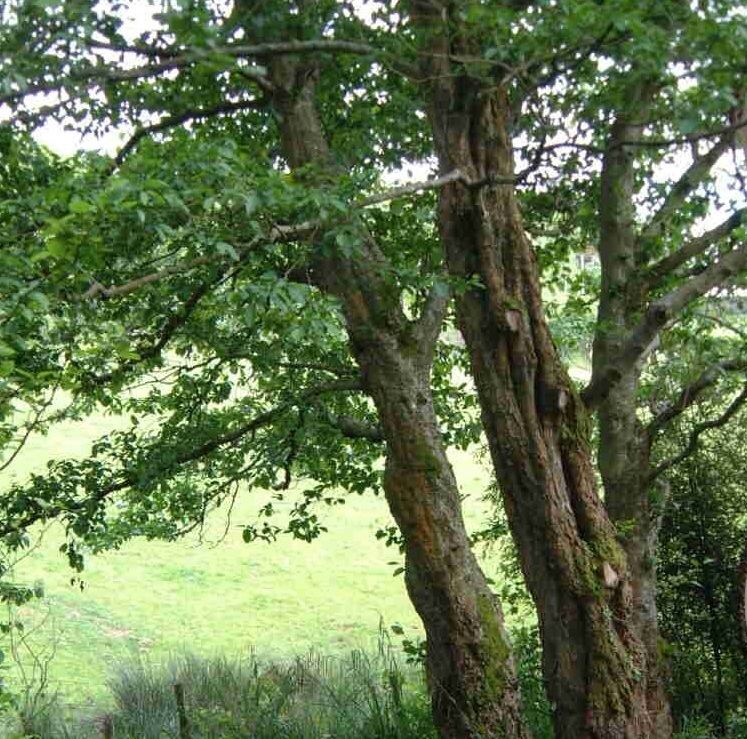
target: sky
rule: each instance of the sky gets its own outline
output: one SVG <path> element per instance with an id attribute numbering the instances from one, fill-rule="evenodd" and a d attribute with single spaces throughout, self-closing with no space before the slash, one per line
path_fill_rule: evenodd
<path id="1" fill-rule="evenodd" d="M 56 121 L 48 120 L 43 126 L 36 130 L 34 137 L 37 141 L 59 155 L 65 157 L 70 156 L 81 150 L 99 150 L 108 154 L 114 154 L 132 132 L 131 126 L 110 131 L 100 138 L 90 135 L 82 135 L 78 132 L 66 129 L 62 124 Z M 120 31 L 127 40 L 135 40 L 140 34 L 155 27 L 154 14 L 158 11 L 158 7 L 148 0 L 134 0 L 128 4 L 123 14 L 123 24 Z"/>

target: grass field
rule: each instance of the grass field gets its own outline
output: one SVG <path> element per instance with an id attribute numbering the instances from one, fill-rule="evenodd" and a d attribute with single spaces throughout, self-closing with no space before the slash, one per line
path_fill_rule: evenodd
<path id="1" fill-rule="evenodd" d="M 133 540 L 119 550 L 87 558 L 83 590 L 70 585 L 71 572 L 59 552 L 61 533 L 53 527 L 45 532 L 41 545 L 17 566 L 17 580 L 44 582 L 44 603 L 23 614 L 29 623 L 42 624 L 32 640 L 38 650 L 55 650 L 49 675 L 67 704 L 79 710 L 107 704 L 106 680 L 115 664 L 139 655 L 154 663 L 165 662 L 174 654 L 186 651 L 200 655 L 235 654 L 254 649 L 260 657 L 288 657 L 314 650 L 335 654 L 374 643 L 380 624 L 400 623 L 409 637 L 420 634 L 419 621 L 407 599 L 402 577 L 392 577 L 401 555 L 374 538 L 377 529 L 392 522 L 383 500 L 372 496 L 350 497 L 346 505 L 326 510 L 328 533 L 312 544 L 285 539 L 273 544 L 242 542 L 240 524 L 252 520 L 257 497 L 247 489 L 238 501 L 224 541 L 225 515 L 215 512 L 201 543 L 196 534 L 176 543 Z M 84 454 L 90 441 L 111 428 L 111 419 L 97 418 L 83 424 L 71 424 L 29 445 L 13 469 L 19 479 L 32 469 L 40 469 L 48 457 Z M 487 471 L 468 453 L 459 453 L 452 457 L 464 495 L 468 521 L 474 526 L 483 518 L 484 506 L 480 499 L 488 481 Z"/>

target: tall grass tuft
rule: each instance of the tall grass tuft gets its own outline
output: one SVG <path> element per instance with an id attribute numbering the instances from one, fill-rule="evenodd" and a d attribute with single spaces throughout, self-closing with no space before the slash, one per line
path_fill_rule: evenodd
<path id="1" fill-rule="evenodd" d="M 263 664 L 252 656 L 243 659 L 178 657 L 165 669 L 136 663 L 120 669 L 110 684 L 117 708 L 113 716 L 115 738 L 159 739 L 178 736 L 178 720 L 173 685 L 179 682 L 184 690 L 187 716 L 194 739 L 351 739 L 436 739 L 420 675 L 403 670 L 390 650 L 382 648 L 373 657 L 359 651 L 341 659 L 312 654 L 289 663 Z"/>
<path id="2" fill-rule="evenodd" d="M 436 739 L 422 674 L 414 668 L 402 666 L 389 645 L 383 642 L 375 654 L 356 651 L 341 659 L 313 654 L 288 662 L 264 663 L 252 655 L 243 658 L 205 658 L 188 655 L 176 657 L 166 666 L 156 666 L 140 661 L 120 665 L 109 684 L 115 702 L 111 717 L 115 739 L 179 739 L 179 720 L 174 688 L 178 682 L 183 688 L 191 739 Z M 102 737 L 100 721 L 77 727 L 41 725 L 43 717 L 39 717 L 38 729 L 24 736 L 37 736 L 41 739 L 91 739 Z"/>

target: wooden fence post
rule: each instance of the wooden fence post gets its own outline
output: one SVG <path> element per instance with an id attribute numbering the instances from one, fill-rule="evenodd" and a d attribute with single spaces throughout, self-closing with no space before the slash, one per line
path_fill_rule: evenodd
<path id="1" fill-rule="evenodd" d="M 103 718 L 102 728 L 103 734 L 103 739 L 113 739 L 113 721 L 111 716 L 108 715 Z"/>
<path id="2" fill-rule="evenodd" d="M 179 739 L 191 739 L 191 733 L 185 707 L 184 694 L 184 690 L 182 684 L 178 683 L 174 683 L 174 690 L 177 709 L 179 733 Z"/>

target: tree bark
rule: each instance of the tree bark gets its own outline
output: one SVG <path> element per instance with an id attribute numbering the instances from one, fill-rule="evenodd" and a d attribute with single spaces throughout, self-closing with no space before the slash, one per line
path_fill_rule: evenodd
<path id="1" fill-rule="evenodd" d="M 515 671 L 499 605 L 473 555 L 464 525 L 457 485 L 440 437 L 430 391 L 430 371 L 409 357 L 392 337 L 382 336 L 378 341 L 357 342 L 355 352 L 376 405 L 387 444 L 384 486 L 388 504 L 404 538 L 406 559 L 405 576 L 408 592 L 425 626 L 427 637 L 427 666 L 436 722 L 443 737 L 528 737 L 522 725 Z"/>
<path id="2" fill-rule="evenodd" d="M 673 728 L 669 698 L 666 688 L 666 666 L 661 653 L 656 596 L 656 554 L 664 500 L 661 488 L 652 489 L 649 480 L 652 469 L 650 461 L 651 438 L 638 418 L 638 392 L 641 369 L 648 352 L 644 352 L 639 361 L 620 377 L 598 404 L 599 443 L 598 462 L 604 486 L 606 508 L 620 535 L 627 557 L 633 591 L 632 625 L 645 649 L 644 675 L 646 702 L 653 737 L 671 737 Z M 600 376 L 606 366 L 620 366 L 619 357 L 639 315 L 644 311 L 648 297 L 645 284 L 637 276 L 638 237 L 635 228 L 633 155 L 619 142 L 634 139 L 638 128 L 634 122 L 621 115 L 611 130 L 610 145 L 604 160 L 601 178 L 599 255 L 602 265 L 602 282 L 593 352 L 593 375 Z M 642 109 L 647 95 L 643 87 L 639 86 L 631 93 L 640 99 Z"/>
<path id="3" fill-rule="evenodd" d="M 490 185 L 473 190 L 458 183 L 443 190 L 439 209 L 440 227 L 451 274 L 463 278 L 480 277 L 481 288 L 467 290 L 456 300 L 460 326 L 469 351 L 481 406 L 483 423 L 527 582 L 538 608 L 543 646 L 543 665 L 550 698 L 555 707 L 555 728 L 557 737 L 644 737 L 650 735 L 640 671 L 643 665 L 642 647 L 632 626 L 632 585 L 626 559 L 598 495 L 586 437 L 586 414 L 557 356 L 542 312 L 536 262 L 524 232 L 512 187 Z M 472 182 L 512 174 L 511 146 L 505 118 L 507 106 L 497 93 L 486 100 L 478 96 L 464 100 L 459 92 L 445 110 L 436 99 L 433 112 L 434 129 L 447 132 L 438 150 L 443 171 L 460 168 Z"/>
<path id="4" fill-rule="evenodd" d="M 666 499 L 666 483 L 662 481 L 649 485 L 648 477 L 652 469 L 650 462 L 650 439 L 637 418 L 636 405 L 637 377 L 626 377 L 614 387 L 599 409 L 600 442 L 599 447 L 599 465 L 604 484 L 606 508 L 619 533 L 627 558 L 633 589 L 633 624 L 645 650 L 645 669 L 646 701 L 653 737 L 669 737 L 673 731 L 670 701 L 667 688 L 668 676 L 667 665 L 661 651 L 661 639 L 658 622 L 656 561 L 659 535 Z"/>
<path id="5" fill-rule="evenodd" d="M 513 176 L 514 172 L 507 91 L 451 67 L 450 56 L 467 57 L 475 50 L 462 46 L 457 31 L 437 33 L 437 25 L 449 23 L 430 3 L 415 3 L 414 14 L 430 43 L 425 56 L 430 118 L 441 172 L 460 170 L 466 179 L 443 188 L 439 205 L 439 224 L 450 273 L 457 278 L 481 283 L 458 292 L 457 315 L 470 357 L 491 454 L 526 581 L 538 609 L 545 680 L 554 711 L 555 732 L 558 739 L 607 739 L 652 737 L 642 674 L 645 664 L 644 649 L 634 624 L 632 580 L 626 557 L 599 496 L 588 441 L 588 418 L 554 347 L 542 309 L 537 263 L 525 233 L 513 186 L 490 184 Z"/>
<path id="6" fill-rule="evenodd" d="M 310 280 L 341 300 L 352 349 L 376 408 L 387 447 L 384 486 L 387 502 L 403 537 L 405 552 L 405 581 L 411 599 L 424 624 L 427 640 L 427 673 L 435 723 L 443 739 L 474 739 L 492 737 L 524 739 L 529 736 L 522 722 L 517 677 L 500 605 L 491 591 L 471 549 L 462 514 L 458 487 L 440 435 L 430 387 L 431 360 L 439 326 L 426 326 L 427 315 L 419 323 L 407 320 L 389 279 L 386 262 L 372 238 L 361 228 L 360 250 L 351 258 L 336 254 L 316 255 L 308 269 Z M 332 153 L 328 150 L 314 102 L 315 68 L 287 57 L 273 63 L 271 70 L 283 150 L 293 169 L 313 164 L 320 170 L 334 173 Z"/>

